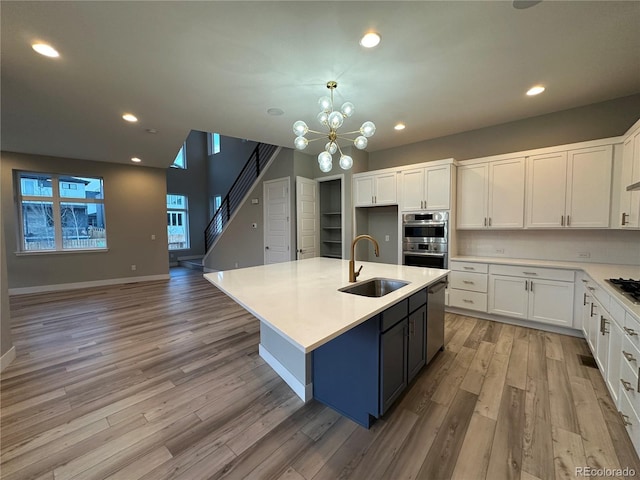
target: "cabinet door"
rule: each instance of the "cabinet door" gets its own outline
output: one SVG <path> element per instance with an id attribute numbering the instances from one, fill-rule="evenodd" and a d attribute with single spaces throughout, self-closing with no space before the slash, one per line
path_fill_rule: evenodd
<path id="1" fill-rule="evenodd" d="M 565 200 L 567 173 L 567 152 L 560 152 L 533 156 L 527 158 L 527 205 L 526 226 L 542 228 L 562 228 L 565 223 Z"/>
<path id="2" fill-rule="evenodd" d="M 402 191 L 401 208 L 404 210 L 424 210 L 424 191 L 425 181 L 423 168 L 402 171 Z"/>
<path id="3" fill-rule="evenodd" d="M 591 344 L 590 331 L 590 327 L 591 325 L 590 320 L 591 300 L 591 296 L 587 290 L 585 286 L 582 292 L 582 328 L 584 336 L 587 341 L 592 352 L 595 351 L 595 346 Z"/>
<path id="4" fill-rule="evenodd" d="M 524 224 L 525 173 L 525 157 L 520 157 L 514 159 L 490 162 L 489 169 L 488 224 L 490 228 L 522 228 Z"/>
<path id="5" fill-rule="evenodd" d="M 568 174 L 566 208 L 566 220 L 565 225 L 570 227 L 593 228 L 605 228 L 609 226 L 612 167 L 612 145 L 607 146 L 568 151 Z"/>
<path id="6" fill-rule="evenodd" d="M 526 318 L 527 314 L 528 298 L 529 294 L 528 287 L 529 282 L 526 278 L 494 275 L 489 275 L 489 313 L 494 313 L 519 318 Z"/>
<path id="7" fill-rule="evenodd" d="M 426 360 L 426 305 L 424 305 L 409 315 L 408 324 L 409 331 L 408 342 L 408 382 L 410 382 L 425 364 Z"/>
<path id="8" fill-rule="evenodd" d="M 573 303 L 574 283 L 551 280 L 537 280 L 529 280 L 529 288 L 530 292 L 529 301 L 529 312 L 528 316 L 530 320 L 571 327 L 573 323 Z"/>
<path id="9" fill-rule="evenodd" d="M 375 181 L 374 198 L 374 202 L 376 205 L 387 204 L 397 204 L 397 196 L 396 173 L 392 171 L 392 173 L 379 174 L 374 176 Z"/>
<path id="10" fill-rule="evenodd" d="M 637 227 L 638 223 L 637 213 L 631 208 L 632 204 L 632 192 L 626 190 L 626 187 L 632 183 L 634 162 L 634 137 L 630 136 L 623 144 L 622 164 L 620 187 L 620 210 L 618 218 L 613 224 L 624 228 Z"/>
<path id="11" fill-rule="evenodd" d="M 373 176 L 367 176 L 361 177 L 354 178 L 354 191 L 355 206 L 369 206 L 373 204 L 374 196 L 374 180 Z"/>
<path id="12" fill-rule="evenodd" d="M 589 304 L 588 320 L 589 324 L 589 333 L 588 342 L 591 348 L 594 359 L 597 354 L 597 342 L 599 333 L 600 323 L 600 310 L 598 305 L 593 295 Z"/>
<path id="13" fill-rule="evenodd" d="M 596 350 L 596 361 L 606 382 L 606 376 L 608 364 L 609 348 L 609 343 L 610 337 L 609 330 L 610 324 L 603 324 L 604 320 L 609 320 L 603 315 L 599 315 L 599 324 L 600 328 L 598 330 Z"/>
<path id="14" fill-rule="evenodd" d="M 620 379 L 621 363 L 623 360 L 622 353 L 622 347 L 624 335 L 622 329 L 617 322 L 612 319 L 609 328 L 609 348 L 606 377 L 605 377 L 607 385 L 616 405 L 619 405 Z"/>
<path id="15" fill-rule="evenodd" d="M 406 318 L 380 336 L 380 387 L 380 415 L 383 415 L 407 386 L 407 336 L 408 322 Z"/>
<path id="16" fill-rule="evenodd" d="M 486 227 L 487 221 L 488 172 L 488 163 L 479 164 L 464 166 L 457 169 L 457 190 L 458 194 L 457 221 L 457 227 L 461 229 L 477 229 Z"/>
<path id="17" fill-rule="evenodd" d="M 425 182 L 424 186 L 425 192 L 425 208 L 428 210 L 450 210 L 451 165 L 444 165 L 437 167 L 429 167 L 425 168 Z"/>

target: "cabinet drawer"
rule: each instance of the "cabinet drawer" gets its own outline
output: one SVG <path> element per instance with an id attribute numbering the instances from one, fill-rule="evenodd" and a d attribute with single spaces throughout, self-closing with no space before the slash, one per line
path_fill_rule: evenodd
<path id="1" fill-rule="evenodd" d="M 623 361 L 621 367 L 619 384 L 620 382 L 620 391 L 623 391 L 627 396 L 636 415 L 640 408 L 640 392 L 638 392 L 638 368 L 634 370 L 628 362 Z"/>
<path id="2" fill-rule="evenodd" d="M 524 277 L 534 279 L 536 278 L 572 282 L 574 282 L 575 273 L 571 270 L 552 269 L 535 267 L 508 265 L 490 265 L 490 274 Z"/>
<path id="3" fill-rule="evenodd" d="M 625 319 L 623 329 L 625 333 L 625 337 L 629 339 L 629 340 L 636 348 L 640 349 L 640 325 L 627 311 L 625 314 Z"/>
<path id="4" fill-rule="evenodd" d="M 455 289 L 450 289 L 449 294 L 449 302 L 450 306 L 472 310 L 487 312 L 487 294 L 483 293 L 467 291 Z"/>
<path id="5" fill-rule="evenodd" d="M 487 293 L 487 275 L 483 273 L 475 273 L 456 271 L 452 271 L 450 275 L 450 288 Z"/>
<path id="6" fill-rule="evenodd" d="M 605 310 L 610 313 L 610 304 L 611 302 L 610 297 L 599 285 L 594 282 L 588 282 L 586 287 L 590 294 L 594 296 Z"/>
<path id="7" fill-rule="evenodd" d="M 380 314 L 381 319 L 380 322 L 380 330 L 383 332 L 394 326 L 394 325 L 408 316 L 408 300 L 406 299 L 388 308 Z"/>
<path id="8" fill-rule="evenodd" d="M 480 263 L 467 262 L 455 261 L 450 261 L 450 270 L 467 272 L 484 273 L 488 273 L 488 264 Z"/>
<path id="9" fill-rule="evenodd" d="M 625 427 L 635 448 L 636 452 L 640 452 L 640 421 L 635 411 L 634 412 L 626 392 L 622 388 L 622 394 L 620 395 L 619 410 L 621 415 L 623 415 L 623 419 L 625 423 Z"/>
<path id="10" fill-rule="evenodd" d="M 633 371 L 637 372 L 640 365 L 640 351 L 631 341 L 629 335 L 624 335 L 623 339 L 622 350 L 620 354 L 622 358 L 622 362 L 628 364 Z"/>
<path id="11" fill-rule="evenodd" d="M 426 288 L 414 294 L 408 299 L 409 303 L 409 312 L 413 312 L 417 309 L 423 305 L 427 304 L 427 290 Z"/>
<path id="12" fill-rule="evenodd" d="M 626 314 L 625 310 L 615 299 L 611 298 L 610 301 L 610 305 L 609 312 L 613 320 L 621 326 L 625 325 L 625 314 Z"/>

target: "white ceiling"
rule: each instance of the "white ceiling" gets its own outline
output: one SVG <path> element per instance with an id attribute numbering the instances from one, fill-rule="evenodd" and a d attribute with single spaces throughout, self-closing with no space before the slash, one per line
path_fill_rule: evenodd
<path id="1" fill-rule="evenodd" d="M 1 1 L 1 143 L 4 150 L 105 161 L 129 163 L 132 156 L 143 158 L 143 165 L 168 167 L 191 129 L 293 147 L 292 122 L 302 118 L 314 129 L 318 97 L 327 94 L 326 81 L 338 80 L 337 101 L 353 101 L 357 111 L 342 129 L 356 130 L 365 119 L 375 121 L 378 130 L 366 150 L 373 151 L 611 99 L 640 92 L 640 1 L 544 1 L 528 9 L 515 9 L 510 1 L 386 2 L 240 2 L 13 2 Z M 58 49 L 62 57 L 53 60 L 34 53 L 30 46 L 36 40 L 48 42 Z M 357 43 L 362 34 L 371 29 L 381 32 L 383 42 L 375 49 L 365 50 Z M 548 90 L 538 97 L 526 97 L 523 92 L 541 82 Z M 125 112 L 133 112 L 141 121 L 130 125 L 119 118 Z M 265 111 L 273 107 L 285 110 L 283 116 L 269 116 Z M 398 120 L 407 123 L 406 131 L 396 132 L 392 127 Z M 154 135 L 145 132 L 149 127 L 159 131 Z"/>

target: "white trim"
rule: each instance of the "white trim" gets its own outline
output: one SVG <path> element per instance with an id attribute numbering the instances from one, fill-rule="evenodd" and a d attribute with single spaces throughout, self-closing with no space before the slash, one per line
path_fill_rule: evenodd
<path id="1" fill-rule="evenodd" d="M 1 372 L 12 363 L 16 356 L 16 353 L 15 346 L 12 346 L 5 354 L 0 357 L 0 372 Z"/>
<path id="2" fill-rule="evenodd" d="M 340 180 L 341 202 L 341 223 L 342 259 L 348 258 L 347 255 L 346 226 L 346 191 L 345 174 L 337 174 L 323 177 L 318 177 L 314 179 L 319 183 L 327 181 Z M 320 200 L 320 196 L 318 194 L 318 204 Z M 321 256 L 319 250 L 317 256 Z"/>
<path id="3" fill-rule="evenodd" d="M 582 330 L 534 321 L 523 320 L 514 318 L 490 314 L 483 312 L 458 308 L 456 307 L 446 306 L 445 309 L 446 312 L 455 314 L 503 323 L 539 330 L 545 331 L 577 337 L 584 338 L 584 335 Z"/>
<path id="4" fill-rule="evenodd" d="M 273 368 L 276 373 L 287 383 L 298 397 L 302 399 L 305 403 L 313 399 L 313 384 L 311 383 L 305 385 L 302 383 L 292 374 L 261 344 L 259 344 L 259 355 L 267 364 Z"/>
<path id="5" fill-rule="evenodd" d="M 9 288 L 9 295 L 15 295 L 39 293 L 68 290 L 72 290 L 121 284 L 136 283 L 149 281 L 166 280 L 170 278 L 170 274 L 160 274 L 156 275 L 152 275 L 136 277 L 130 277 L 109 279 L 93 281 L 68 283 L 27 287 Z"/>

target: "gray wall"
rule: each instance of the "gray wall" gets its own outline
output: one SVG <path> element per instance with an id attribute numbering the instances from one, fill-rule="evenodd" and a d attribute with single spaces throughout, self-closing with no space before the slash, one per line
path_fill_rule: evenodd
<path id="1" fill-rule="evenodd" d="M 449 136 L 424 141 L 391 149 L 369 153 L 369 168 L 373 170 L 447 158 L 461 160 L 584 141 L 622 135 L 640 116 L 640 94 L 521 120 Z"/>
<path id="2" fill-rule="evenodd" d="M 2 152 L 1 190 L 2 216 L 5 232 L 8 280 L 10 288 L 32 287 L 112 279 L 141 277 L 153 275 L 168 274 L 166 212 L 166 170 L 135 165 L 131 165 L 6 152 Z M 103 177 L 104 182 L 108 251 L 94 252 L 16 255 L 18 236 L 18 217 L 14 199 L 13 172 L 16 170 Z M 131 270 L 131 264 L 136 264 L 136 271 Z M 157 239 L 151 241 L 151 235 L 155 235 Z"/>
<path id="3" fill-rule="evenodd" d="M 368 234 L 377 240 L 380 248 L 380 256 L 376 258 L 373 246 L 368 240 L 363 240 L 358 243 L 356 252 L 358 260 L 380 263 L 398 264 L 398 206 L 382 206 L 377 207 L 357 208 L 356 214 L 357 222 L 357 234 Z M 389 241 L 385 241 L 387 234 L 389 237 Z"/>
<path id="4" fill-rule="evenodd" d="M 170 262 L 177 262 L 177 258 L 191 256 L 204 256 L 204 231 L 210 219 L 209 211 L 208 174 L 209 157 L 208 158 L 206 133 L 192 130 L 186 139 L 187 169 L 168 168 L 166 176 L 167 193 L 186 195 L 188 199 L 190 248 L 183 250 L 174 250 L 169 253 Z"/>
<path id="5" fill-rule="evenodd" d="M 257 142 L 230 137 L 220 136 L 220 152 L 209 157 L 208 182 L 209 195 L 212 197 L 219 195 L 223 197 L 227 194 L 233 183 L 246 163 L 250 155 L 257 145 Z M 205 149 L 206 147 L 206 137 L 205 139 Z M 211 216 L 215 212 L 211 212 Z"/>

